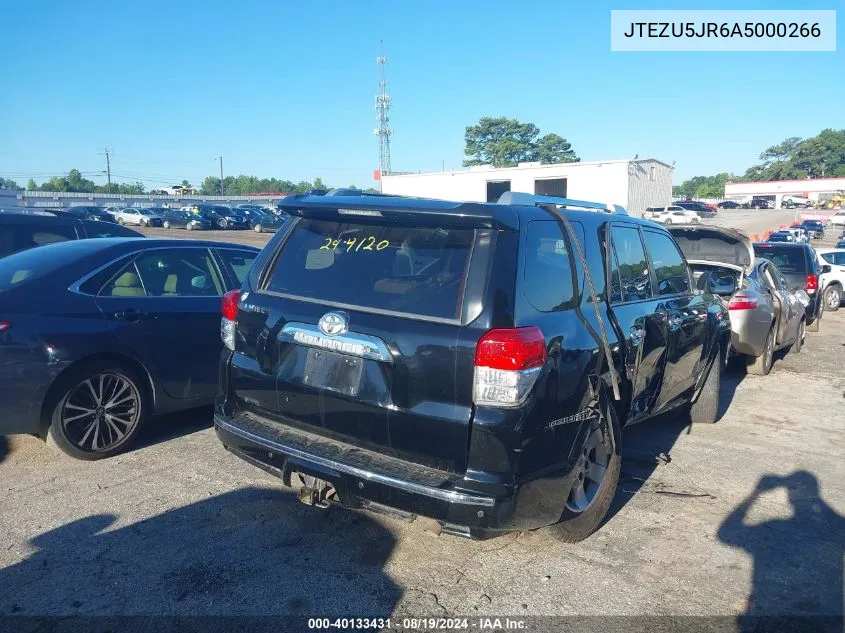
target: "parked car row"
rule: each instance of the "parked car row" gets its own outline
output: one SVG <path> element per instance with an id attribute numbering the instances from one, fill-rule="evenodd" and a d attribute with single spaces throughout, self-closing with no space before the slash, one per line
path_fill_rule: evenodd
<path id="1" fill-rule="evenodd" d="M 244 205 L 234 208 L 223 205 L 209 204 L 197 204 L 174 208 L 126 208 L 112 213 L 118 223 L 149 227 L 182 228 L 189 230 L 228 229 L 236 230 L 249 229 L 259 232 L 275 232 L 283 223 L 285 219 L 282 215 L 270 212 L 258 205 Z"/>
<path id="2" fill-rule="evenodd" d="M 650 207 L 646 208 L 643 214 L 643 219 L 650 220 L 664 225 L 681 224 L 696 224 L 700 222 L 700 215 L 695 211 L 675 205 L 660 207 Z"/>
<path id="3" fill-rule="evenodd" d="M 279 476 L 309 506 L 386 507 L 409 517 L 418 514 L 438 519 L 446 533 L 482 538 L 516 530 L 545 528 L 563 541 L 581 541 L 598 528 L 610 506 L 620 477 L 622 433 L 626 427 L 671 410 L 695 423 L 717 422 L 721 374 L 730 353 L 747 356 L 753 373 L 769 373 L 773 351 L 786 346 L 797 353 L 820 317 L 818 266 L 809 244 L 752 244 L 741 234 L 703 225 L 662 226 L 603 205 L 507 191 L 496 204 L 464 203 L 378 195 L 290 196 L 278 204 L 289 219 L 262 250 L 214 242 L 152 239 L 85 239 L 38 247 L 0 259 L 0 433 L 35 433 L 76 458 L 99 459 L 128 448 L 152 414 L 213 402 L 216 433 L 226 450 Z"/>

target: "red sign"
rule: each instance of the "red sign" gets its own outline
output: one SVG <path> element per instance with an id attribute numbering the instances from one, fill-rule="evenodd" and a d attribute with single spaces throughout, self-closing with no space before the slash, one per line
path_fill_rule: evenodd
<path id="1" fill-rule="evenodd" d="M 377 169 L 373 171 L 373 179 L 377 181 L 380 181 L 381 179 L 381 173 L 379 169 Z"/>

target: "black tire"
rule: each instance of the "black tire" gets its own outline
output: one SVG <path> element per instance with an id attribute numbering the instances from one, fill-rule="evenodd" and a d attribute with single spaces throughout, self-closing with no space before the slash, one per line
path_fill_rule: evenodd
<path id="1" fill-rule="evenodd" d="M 117 223 L 121 225 L 124 225 L 125 223 L 124 219 L 122 217 L 118 217 L 117 219 Z"/>
<path id="2" fill-rule="evenodd" d="M 723 368 L 722 351 L 720 350 L 717 357 L 710 366 L 707 376 L 697 399 L 689 406 L 689 419 L 692 424 L 713 424 L 719 420 L 719 401 L 721 378 Z"/>
<path id="3" fill-rule="evenodd" d="M 842 298 L 842 289 L 837 285 L 830 285 L 825 291 L 823 299 L 824 299 L 824 309 L 830 311 L 837 311 L 840 306 Z"/>
<path id="4" fill-rule="evenodd" d="M 220 229 L 225 230 L 228 228 L 228 224 L 227 220 L 224 218 L 219 220 L 218 225 Z"/>
<path id="5" fill-rule="evenodd" d="M 759 357 L 753 358 L 749 358 L 747 368 L 748 373 L 760 376 L 765 376 L 769 374 L 773 365 L 774 351 L 774 335 L 775 327 L 773 324 L 767 335 L 763 353 Z"/>
<path id="6" fill-rule="evenodd" d="M 53 392 L 52 404 L 48 410 L 49 420 L 47 443 L 70 457 L 90 461 L 111 457 L 127 449 L 137 438 L 151 412 L 151 400 L 146 382 L 133 371 L 114 362 L 96 361 L 71 369 L 60 377 Z M 86 406 L 96 405 L 91 414 L 85 414 Z M 98 445 L 101 431 L 105 440 L 102 445 Z M 113 411 L 115 415 L 108 415 L 108 411 Z"/>
<path id="7" fill-rule="evenodd" d="M 162 225 L 164 229 L 170 229 L 171 227 L 171 223 L 170 225 L 169 221 L 165 220 Z"/>
<path id="8" fill-rule="evenodd" d="M 591 502 L 583 511 L 577 512 L 570 508 L 568 499 L 562 516 L 559 522 L 541 529 L 553 538 L 562 542 L 573 543 L 585 540 L 599 528 L 609 509 L 615 495 L 621 469 L 621 430 L 616 413 L 612 406 L 607 406 L 599 424 L 600 429 L 611 430 L 610 434 L 602 433 L 602 448 L 607 452 L 607 464 L 603 478 Z M 612 442 L 613 446 L 608 445 Z"/>
<path id="9" fill-rule="evenodd" d="M 189 231 L 194 230 L 194 227 L 190 222 L 186 224 L 185 228 Z"/>
<path id="10" fill-rule="evenodd" d="M 796 354 L 800 353 L 803 346 L 805 334 L 806 326 L 804 319 L 802 319 L 799 326 L 798 334 L 796 339 L 793 343 L 790 348 L 790 353 Z"/>

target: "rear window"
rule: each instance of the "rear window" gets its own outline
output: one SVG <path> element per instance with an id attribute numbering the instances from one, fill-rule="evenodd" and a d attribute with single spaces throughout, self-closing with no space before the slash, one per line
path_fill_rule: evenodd
<path id="1" fill-rule="evenodd" d="M 432 317 L 454 319 L 460 316 L 461 299 L 475 233 L 473 229 L 389 226 L 304 219 L 299 221 L 284 244 L 265 287 L 271 291 L 314 300 Z"/>
<path id="2" fill-rule="evenodd" d="M 807 268 L 804 248 L 768 248 L 755 246 L 754 251 L 756 256 L 765 258 L 771 261 L 783 272 L 791 273 L 800 272 L 805 272 Z"/>
<path id="3" fill-rule="evenodd" d="M 74 240 L 48 250 L 49 256 L 44 256 L 45 249 L 28 249 L 0 259 L 0 292 L 13 288 L 18 287 L 24 283 L 40 278 L 70 264 L 78 259 L 80 255 L 91 249 L 83 240 Z"/>

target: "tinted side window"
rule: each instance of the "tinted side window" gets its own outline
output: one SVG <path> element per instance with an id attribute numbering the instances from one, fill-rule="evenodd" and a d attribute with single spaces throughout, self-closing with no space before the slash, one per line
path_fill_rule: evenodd
<path id="1" fill-rule="evenodd" d="M 127 266 L 103 289 L 102 294 L 108 296 L 144 296 L 165 297 L 188 296 L 223 296 L 224 286 L 209 251 L 203 248 L 177 248 L 156 250 L 143 253 Z"/>
<path id="2" fill-rule="evenodd" d="M 236 280 L 239 286 L 243 284 L 243 282 L 257 255 L 255 252 L 224 249 L 218 249 L 217 252 L 226 270 L 230 277 Z"/>
<path id="3" fill-rule="evenodd" d="M 574 291 L 572 277 L 572 257 L 567 243 L 564 239 L 558 223 L 553 221 L 534 221 L 529 223 L 527 231 L 523 288 L 525 296 L 532 306 L 541 312 L 552 312 L 572 307 L 574 299 Z"/>
<path id="4" fill-rule="evenodd" d="M 42 224 L 38 226 L 16 225 L 8 225 L 0 228 L 0 256 L 5 256 L 20 251 L 48 244 L 70 240 L 76 240 L 78 237 L 74 226 L 57 223 L 55 224 Z"/>
<path id="5" fill-rule="evenodd" d="M 637 229 L 633 227 L 614 225 L 611 230 L 612 240 L 618 263 L 620 280 L 622 287 L 622 301 L 633 301 L 647 299 L 652 296 L 650 275 L 644 249 Z"/>
<path id="6" fill-rule="evenodd" d="M 668 234 L 645 231 L 643 233 L 655 274 L 658 294 L 661 296 L 685 293 L 689 292 L 690 286 L 689 270 L 674 240 Z"/>
<path id="7" fill-rule="evenodd" d="M 615 250 L 611 244 L 610 257 L 610 281 L 609 285 L 610 299 L 611 303 L 618 303 L 623 301 L 622 285 L 618 260 Z"/>

